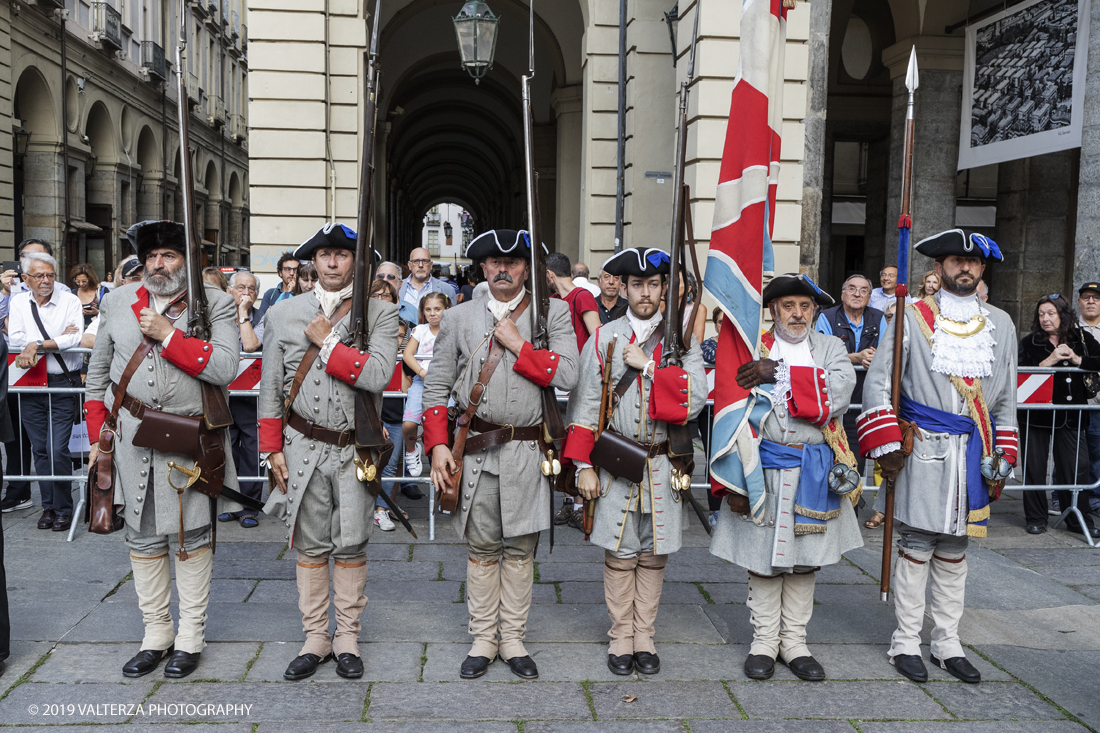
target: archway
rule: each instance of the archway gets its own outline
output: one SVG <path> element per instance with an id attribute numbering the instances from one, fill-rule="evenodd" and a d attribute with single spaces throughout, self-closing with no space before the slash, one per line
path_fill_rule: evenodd
<path id="1" fill-rule="evenodd" d="M 160 160 L 160 147 L 151 128 L 147 125 L 142 127 L 138 140 L 136 160 L 140 169 L 139 188 L 137 192 L 137 210 L 136 217 L 138 221 L 159 218 L 161 209 L 161 187 L 164 182 L 164 173 Z"/>
<path id="2" fill-rule="evenodd" d="M 85 130 L 89 151 L 85 156 L 83 176 L 84 182 L 82 202 L 74 210 L 74 217 L 83 219 L 83 223 L 75 221 L 66 243 L 67 265 L 86 261 L 98 274 L 113 269 L 115 241 L 112 233 L 133 220 L 134 203 L 131 169 L 124 164 L 120 177 L 119 169 L 119 148 L 111 115 L 104 102 L 96 101 L 89 108 Z"/>
<path id="3" fill-rule="evenodd" d="M 13 182 L 14 212 L 14 242 L 18 242 L 32 236 L 54 241 L 58 235 L 53 223 L 56 212 L 64 209 L 64 197 L 63 176 L 58 175 L 59 156 L 55 149 L 59 134 L 58 116 L 48 84 L 37 67 L 29 67 L 22 72 L 17 83 L 14 98 L 13 113 L 29 136 L 25 156 L 15 156 Z"/>

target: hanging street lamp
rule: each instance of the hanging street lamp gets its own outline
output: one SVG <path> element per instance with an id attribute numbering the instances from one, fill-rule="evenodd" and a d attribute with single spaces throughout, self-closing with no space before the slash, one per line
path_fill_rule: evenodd
<path id="1" fill-rule="evenodd" d="M 476 0 L 464 4 L 458 16 L 453 18 L 461 59 L 461 65 L 475 80 L 476 85 L 480 83 L 480 79 L 492 68 L 499 19 L 482 0 Z"/>

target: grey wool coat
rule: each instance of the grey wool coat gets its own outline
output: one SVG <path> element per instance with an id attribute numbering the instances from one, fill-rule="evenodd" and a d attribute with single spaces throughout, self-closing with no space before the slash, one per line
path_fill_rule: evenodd
<path id="1" fill-rule="evenodd" d="M 367 360 L 353 386 L 326 373 L 324 364 L 318 356 L 303 383 L 292 407 L 301 416 L 333 430 L 347 430 L 355 425 L 354 390 L 370 392 L 376 408 L 381 409 L 382 392 L 392 377 L 396 360 L 398 332 L 397 307 L 390 303 L 371 301 L 369 311 Z M 311 292 L 280 301 L 269 308 L 265 316 L 262 371 L 258 402 L 258 417 L 264 430 L 264 420 L 282 419 L 284 402 L 289 395 L 294 376 L 311 343 L 303 332 L 316 315 L 322 313 L 318 298 Z M 263 510 L 286 524 L 288 539 L 293 537 L 302 495 L 317 465 L 311 457 L 320 446 L 289 427 L 283 427 L 283 452 L 290 475 L 287 494 L 273 488 Z M 339 487 L 341 539 L 345 545 L 356 545 L 367 541 L 373 528 L 374 497 L 356 477 L 354 444 L 340 448 L 339 470 L 332 480 Z M 336 326 L 341 339 L 349 334 L 352 316 L 349 312 Z M 314 534 L 324 535 L 329 531 L 327 527 L 312 528 Z"/>
<path id="2" fill-rule="evenodd" d="M 471 503 L 483 471 L 499 475 L 502 532 L 504 537 L 515 537 L 541 531 L 550 527 L 550 483 L 541 471 L 542 456 L 537 441 L 513 441 L 474 454 L 466 453 L 463 458 L 463 475 L 456 527 L 460 537 L 464 537 Z M 453 396 L 458 410 L 464 411 L 469 402 L 470 392 L 490 351 L 495 324 L 493 315 L 487 308 L 488 298 L 476 298 L 445 311 L 424 388 L 423 405 L 425 410 L 443 408 Z M 494 423 L 521 427 L 541 424 L 543 418 L 540 386 L 513 370 L 517 358 L 506 349 L 485 390 L 476 416 Z M 576 384 L 578 355 L 575 336 L 567 305 L 559 299 L 552 299 L 548 313 L 549 349 L 559 357 L 550 385 L 560 390 L 570 391 Z M 529 343 L 532 337 L 531 316 L 532 305 L 518 318 L 517 327 L 520 334 Z M 469 437 L 478 434 L 471 429 Z"/>
<path id="3" fill-rule="evenodd" d="M 925 531 L 960 536 L 973 533 L 975 528 L 968 528 L 968 502 L 965 482 L 968 435 L 950 435 L 921 429 L 922 440 L 914 440 L 914 447 L 896 481 L 894 516 L 896 520 Z M 925 405 L 957 415 L 970 416 L 967 404 L 947 375 L 931 371 L 932 351 L 917 319 L 921 317 L 912 305 L 905 309 L 901 388 L 903 395 Z M 1017 340 L 1015 327 L 1007 313 L 986 303 L 982 303 L 994 328 L 992 375 L 981 380 L 982 393 L 997 430 L 1016 428 Z M 894 342 L 894 328 L 889 328 L 883 337 L 867 375 L 864 387 L 863 412 L 891 405 Z M 937 304 L 942 296 L 937 293 L 935 297 Z"/>
<path id="4" fill-rule="evenodd" d="M 206 365 L 196 379 L 163 357 L 161 344 L 157 344 L 134 373 L 127 390 L 130 395 L 146 404 L 174 414 L 197 416 L 202 414 L 201 380 L 224 388 L 236 377 L 239 361 L 236 309 L 232 297 L 211 285 L 205 285 L 205 291 L 212 331 Z M 131 445 L 140 422 L 125 409 L 120 409 L 114 459 L 117 471 L 115 503 L 124 505 L 126 524 L 137 533 L 140 529 L 146 494 L 151 489 L 155 492 L 156 534 L 171 535 L 178 532 L 180 505 L 177 493 L 168 483 L 168 461 L 189 467 L 194 465 L 193 458 L 180 454 L 167 454 Z M 150 301 L 143 284 L 133 283 L 118 287 L 100 306 L 100 323 L 86 378 L 86 402 L 102 401 L 109 413 L 115 401 L 114 387 L 121 378 L 127 364 L 143 340 L 134 306 L 139 300 Z M 190 489 L 183 493 L 183 518 L 185 531 L 201 528 L 211 523 L 210 501 L 205 495 Z M 237 479 L 226 435 L 225 487 L 237 489 Z M 242 508 L 238 503 L 218 498 L 217 512 L 236 512 Z M 186 328 L 188 311 L 175 321 L 179 331 Z M 173 482 L 181 486 L 187 478 L 174 471 Z M 184 337 L 184 333 L 176 332 L 169 345 Z"/>
<path id="5" fill-rule="evenodd" d="M 840 515 L 827 521 L 825 533 L 795 535 L 793 513 L 786 520 L 781 517 L 778 506 L 787 498 L 792 506 L 799 482 L 800 468 L 764 470 L 766 496 L 763 523 L 757 526 L 747 515 L 734 514 L 724 506 L 711 540 L 710 553 L 760 575 L 772 575 L 792 571 L 796 567 L 810 567 L 834 564 L 840 560 L 843 553 L 863 545 L 855 512 L 848 497 L 840 499 Z M 810 350 L 815 366 L 826 371 L 826 381 L 830 398 L 830 419 L 842 417 L 848 408 L 855 385 L 855 373 L 841 339 L 811 330 L 808 336 Z M 805 420 L 790 417 L 785 403 L 779 400 L 763 420 L 760 433 L 762 438 L 781 444 L 822 444 L 826 442 L 820 428 Z M 850 446 L 854 453 L 858 446 Z"/>
<path id="6" fill-rule="evenodd" d="M 649 460 L 649 470 L 641 484 L 634 484 L 625 479 L 615 478 L 605 471 L 598 470 L 602 492 L 596 505 L 591 542 L 608 550 L 630 556 L 646 550 L 665 556 L 680 549 L 682 543 L 683 507 L 679 492 L 673 489 L 671 479 L 672 466 L 666 454 Z M 580 428 L 595 431 L 599 418 L 602 384 L 602 363 L 612 339 L 616 339 L 615 351 L 612 357 L 611 382 L 613 389 L 627 369 L 622 354 L 634 334 L 628 319 L 623 317 L 600 327 L 582 351 L 580 373 L 577 386 L 570 396 L 567 420 L 572 434 Z M 667 423 L 654 421 L 648 417 L 652 381 L 643 377 L 641 389 L 636 378 L 629 386 L 613 414 L 611 428 L 624 436 L 648 444 L 668 440 Z M 683 370 L 687 373 L 688 421 L 695 420 L 706 404 L 708 390 L 703 358 L 698 344 L 694 343 L 683 359 Z M 627 513 L 641 511 L 652 524 L 653 548 L 634 546 L 638 540 L 628 528 Z"/>

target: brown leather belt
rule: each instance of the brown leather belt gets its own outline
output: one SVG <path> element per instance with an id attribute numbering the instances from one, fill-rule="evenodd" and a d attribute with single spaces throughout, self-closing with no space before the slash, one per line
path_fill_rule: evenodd
<path id="1" fill-rule="evenodd" d="M 136 419 L 141 420 L 144 416 L 144 412 L 148 409 L 154 409 L 125 392 L 121 396 L 121 406 L 129 412 Z"/>
<path id="2" fill-rule="evenodd" d="M 341 431 L 324 427 L 304 418 L 292 410 L 288 410 L 289 417 L 286 424 L 291 428 L 311 439 L 342 447 L 350 445 L 354 442 L 354 431 L 350 429 Z"/>
<path id="3" fill-rule="evenodd" d="M 669 446 L 668 440 L 667 440 L 649 447 L 649 457 L 654 458 L 660 455 L 667 455 Z"/>
<path id="4" fill-rule="evenodd" d="M 469 427 L 480 434 L 467 438 L 464 453 L 468 454 L 508 443 L 514 440 L 523 441 L 538 441 L 542 434 L 542 425 L 517 427 L 510 425 L 499 425 L 474 416 Z"/>

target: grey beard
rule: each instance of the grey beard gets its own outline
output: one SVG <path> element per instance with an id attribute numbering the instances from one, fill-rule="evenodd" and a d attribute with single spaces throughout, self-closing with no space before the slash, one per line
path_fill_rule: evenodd
<path id="1" fill-rule="evenodd" d="M 159 272 L 155 280 L 153 272 L 147 270 L 143 276 L 143 282 L 147 290 L 154 295 L 161 297 L 169 297 L 180 293 L 184 288 L 186 284 L 186 273 L 183 266 L 174 273 L 170 273 L 167 280 L 160 279 Z"/>
<path id="2" fill-rule="evenodd" d="M 797 344 L 803 342 L 808 336 L 809 330 L 808 326 L 801 334 L 794 334 L 784 324 L 776 319 L 775 326 L 776 333 L 785 341 L 792 344 Z"/>

